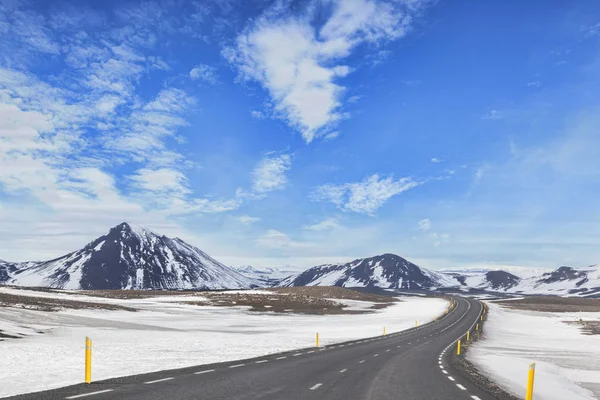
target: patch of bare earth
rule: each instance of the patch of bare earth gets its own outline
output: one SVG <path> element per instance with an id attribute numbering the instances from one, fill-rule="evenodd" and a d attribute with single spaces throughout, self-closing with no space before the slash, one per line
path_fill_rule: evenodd
<path id="1" fill-rule="evenodd" d="M 584 298 L 558 297 L 554 296 L 529 296 L 521 299 L 506 301 L 498 301 L 497 303 L 507 308 L 525 310 L 547 312 L 600 312 L 600 299 Z"/>
<path id="2" fill-rule="evenodd" d="M 39 297 L 24 296 L 2 293 L 0 291 L 0 307 L 7 307 L 49 312 L 59 311 L 65 309 L 83 309 L 106 310 L 114 310 L 137 311 L 133 308 L 110 304 L 77 301 Z"/>
<path id="3" fill-rule="evenodd" d="M 297 313 L 323 315 L 342 314 L 358 314 L 372 312 L 378 309 L 385 308 L 398 300 L 391 297 L 373 295 L 336 287 L 298 287 L 296 288 L 273 288 L 265 289 L 265 294 L 256 294 L 256 290 L 247 294 L 242 291 L 234 293 L 220 292 L 203 292 L 202 296 L 208 299 L 208 302 L 186 303 L 184 304 L 208 305 L 228 307 L 235 306 L 249 306 L 251 311 L 286 313 Z M 346 300 L 359 300 L 373 303 L 367 310 L 349 310 L 347 305 L 334 300 Z"/>
<path id="4" fill-rule="evenodd" d="M 584 298 L 572 298 L 549 296 L 532 296 L 517 300 L 505 301 L 496 302 L 507 308 L 543 312 L 553 312 L 557 313 L 564 312 L 600 312 L 600 299 Z M 577 321 L 562 321 L 568 324 L 577 325 L 584 334 L 593 335 L 600 334 L 600 321 L 581 320 Z"/>

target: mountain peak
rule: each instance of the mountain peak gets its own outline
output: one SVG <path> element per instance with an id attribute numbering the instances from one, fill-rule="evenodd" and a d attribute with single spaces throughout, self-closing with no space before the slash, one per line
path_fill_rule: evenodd
<path id="1" fill-rule="evenodd" d="M 108 233 L 94 240 L 83 248 L 56 259 L 44 262 L 20 265 L 19 271 L 10 271 L 0 276 L 0 282 L 5 281 L 17 285 L 22 284 L 70 289 L 229 289 L 248 288 L 257 285 L 253 280 L 242 275 L 213 259 L 205 253 L 181 240 L 173 240 L 165 236 L 160 236 L 150 230 L 128 222 L 123 222 L 110 229 Z"/>

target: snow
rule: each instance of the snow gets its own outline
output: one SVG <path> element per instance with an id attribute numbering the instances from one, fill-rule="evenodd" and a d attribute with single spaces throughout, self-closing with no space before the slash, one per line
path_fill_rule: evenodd
<path id="1" fill-rule="evenodd" d="M 390 332 L 412 328 L 415 320 L 426 322 L 443 313 L 447 305 L 443 299 L 404 298 L 401 302 L 369 314 L 330 315 L 326 316 L 248 312 L 243 306 L 229 308 L 180 304 L 181 299 L 176 295 L 178 303 L 165 301 L 163 297 L 149 299 L 119 300 L 120 304 L 137 308 L 139 312 L 88 310 L 72 310 L 49 313 L 23 309 L 0 308 L 0 328 L 9 332 L 18 330 L 27 335 L 23 338 L 0 341 L 0 368 L 1 374 L 0 397 L 53 388 L 81 382 L 85 335 L 93 338 L 93 379 L 98 380 L 165 369 L 236 360 L 314 346 L 315 333 L 319 332 L 322 345 L 366 337 L 381 335 L 384 326 Z M 353 307 L 365 307 L 353 301 Z M 59 293 L 49 293 L 54 296 L 66 296 Z M 93 298 L 93 301 L 109 300 Z M 40 329 L 44 334 L 34 333 Z"/>
<path id="2" fill-rule="evenodd" d="M 600 313 L 550 313 L 507 309 L 490 302 L 488 320 L 485 326 L 485 338 L 474 345 L 468 353 L 468 357 L 475 365 L 509 391 L 518 396 L 524 397 L 526 387 L 528 364 L 536 362 L 534 396 L 535 400 L 584 400 L 597 398 L 600 394 L 600 335 L 583 335 L 578 327 L 562 321 L 600 320 Z"/>

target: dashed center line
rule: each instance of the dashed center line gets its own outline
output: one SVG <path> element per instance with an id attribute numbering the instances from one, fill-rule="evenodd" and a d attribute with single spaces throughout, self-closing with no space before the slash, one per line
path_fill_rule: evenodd
<path id="1" fill-rule="evenodd" d="M 267 360 L 258 360 L 260 361 L 256 361 L 255 364 L 267 363 L 269 361 Z"/>
<path id="2" fill-rule="evenodd" d="M 74 399 L 89 396 L 98 394 L 107 393 L 113 391 L 113 389 L 107 389 L 105 390 L 97 391 L 83 394 L 66 397 L 65 399 Z"/>
<path id="3" fill-rule="evenodd" d="M 309 389 L 311 390 L 315 390 L 319 388 L 321 385 L 322 387 L 322 383 L 317 383 L 319 384 L 316 384 Z"/>
<path id="4" fill-rule="evenodd" d="M 236 368 L 241 367 L 247 365 L 245 364 L 239 364 L 235 365 L 229 366 L 229 368 Z"/>
<path id="5" fill-rule="evenodd" d="M 361 360 L 359 363 L 361 364 L 365 362 L 365 360 Z"/>
<path id="6" fill-rule="evenodd" d="M 343 369 L 339 371 L 341 373 L 345 373 L 347 370 L 348 369 Z"/>
<path id="7" fill-rule="evenodd" d="M 193 374 L 203 374 L 212 372 L 216 371 L 213 369 L 209 369 L 211 370 L 205 370 L 196 372 Z"/>
<path id="8" fill-rule="evenodd" d="M 374 354 L 374 357 L 378 357 L 380 355 L 378 354 Z"/>
<path id="9" fill-rule="evenodd" d="M 292 355 L 294 356 L 295 357 L 302 355 L 304 353 L 297 353 Z"/>
<path id="10" fill-rule="evenodd" d="M 452 381 L 456 381 L 455 380 L 453 377 L 449 376 L 448 375 L 448 379 Z"/>
<path id="11" fill-rule="evenodd" d="M 477 396 L 473 395 L 470 397 L 474 400 L 482 400 Z"/>
<path id="12" fill-rule="evenodd" d="M 466 390 L 466 388 L 460 384 L 456 384 L 457 387 L 462 390 Z"/>
<path id="13" fill-rule="evenodd" d="M 276 360 L 280 360 L 288 358 L 285 356 L 281 356 L 283 357 L 277 357 Z"/>
<path id="14" fill-rule="evenodd" d="M 149 381 L 143 383 L 145 384 L 151 384 L 165 381 L 172 380 L 175 378 L 173 377 L 168 377 L 170 378 L 165 378 L 157 380 Z"/>

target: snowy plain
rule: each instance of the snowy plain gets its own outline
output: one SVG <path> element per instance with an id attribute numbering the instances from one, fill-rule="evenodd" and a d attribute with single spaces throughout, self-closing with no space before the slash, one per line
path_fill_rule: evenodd
<path id="1" fill-rule="evenodd" d="M 528 364 L 536 362 L 534 393 L 535 400 L 587 400 L 600 398 L 600 335 L 586 335 L 575 325 L 565 323 L 564 321 L 592 320 L 596 321 L 600 320 L 600 313 L 576 312 L 554 313 L 508 309 L 488 301 L 489 310 L 484 339 L 476 342 L 468 352 L 468 358 L 482 371 L 507 391 L 524 398 L 526 389 Z"/>
<path id="2" fill-rule="evenodd" d="M 23 334 L 24 338 L 0 340 L 0 397 L 64 386 L 81 382 L 83 378 L 84 338 L 89 335 L 93 340 L 93 379 L 97 380 L 174 368 L 229 361 L 314 346 L 315 333 L 319 331 L 321 345 L 381 335 L 385 326 L 388 333 L 409 329 L 417 322 L 424 323 L 443 313 L 447 305 L 446 300 L 415 297 L 402 297 L 403 301 L 369 314 L 328 315 L 324 316 L 265 312 L 250 312 L 244 307 L 228 307 L 200 306 L 188 304 L 179 296 L 124 300 L 96 298 L 55 293 L 30 292 L 19 290 L 20 295 L 68 297 L 79 301 L 106 302 L 137 308 L 138 312 L 95 310 L 71 310 L 48 312 L 0 307 L 0 329 L 9 334 Z M 364 303 L 346 301 L 355 309 L 364 309 Z M 198 301 L 201 297 L 197 296 L 192 299 Z"/>

